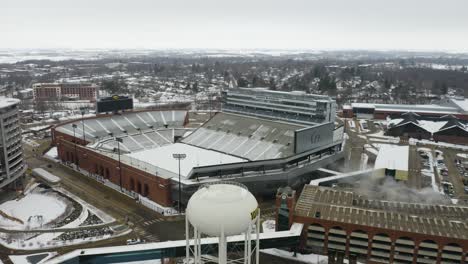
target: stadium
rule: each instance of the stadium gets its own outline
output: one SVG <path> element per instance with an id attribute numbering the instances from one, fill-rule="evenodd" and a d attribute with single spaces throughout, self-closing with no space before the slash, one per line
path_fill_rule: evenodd
<path id="1" fill-rule="evenodd" d="M 304 122 L 304 116 L 310 115 L 311 120 L 317 120 L 317 115 L 323 114 L 319 108 L 314 112 L 304 112 L 305 107 L 299 105 L 300 100 L 311 100 L 302 96 L 291 97 L 288 93 L 270 92 L 269 98 L 275 98 L 275 102 L 271 103 L 269 111 L 265 110 L 269 102 L 262 103 L 262 117 L 252 115 L 253 110 L 246 99 L 242 107 L 236 106 L 234 111 L 229 110 L 234 108 L 228 100 L 223 101 L 224 110 L 216 114 L 195 130 L 189 121 L 194 113 L 184 110 L 160 110 L 134 111 L 100 114 L 94 117 L 79 119 L 60 124 L 52 128 L 53 143 L 57 148 L 58 156 L 61 161 L 108 186 L 140 200 L 145 205 L 156 210 L 166 210 L 177 205 L 179 201 L 184 205 L 201 184 L 226 180 L 244 183 L 256 196 L 269 195 L 274 196 L 278 187 L 286 185 L 297 186 L 309 181 L 313 177 L 310 172 L 342 158 L 343 127 L 335 127 L 334 122 L 308 123 Z M 174 154 L 183 154 L 184 158 L 179 160 L 174 158 Z M 264 99 L 267 91 L 259 89 Z M 248 95 L 255 96 L 255 89 L 251 90 Z M 257 99 L 253 98 L 251 106 L 255 106 Z M 283 117 L 280 122 L 276 117 L 280 115 Z M 301 116 L 296 121 L 293 116 Z M 288 102 L 281 106 L 280 101 Z M 320 98 L 320 102 L 324 102 L 324 98 Z M 329 99 L 330 104 L 335 102 Z M 226 94 L 226 99 L 231 95 Z"/>

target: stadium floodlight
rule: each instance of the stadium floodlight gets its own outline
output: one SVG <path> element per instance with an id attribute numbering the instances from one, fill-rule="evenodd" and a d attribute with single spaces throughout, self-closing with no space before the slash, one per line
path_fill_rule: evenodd
<path id="1" fill-rule="evenodd" d="M 117 142 L 118 157 L 119 175 L 119 181 L 120 189 L 121 193 L 123 191 L 122 186 L 122 176 L 121 161 L 120 154 L 121 156 L 120 147 L 120 143 L 122 143 L 124 139 L 116 137 L 115 139 Z"/>
<path id="2" fill-rule="evenodd" d="M 85 125 L 84 120 L 85 108 L 83 107 L 81 108 L 80 109 L 82 118 L 82 122 L 83 138 L 83 144 L 86 144 L 85 133 Z"/>
<path id="3" fill-rule="evenodd" d="M 179 191 L 178 207 L 178 211 L 180 215 L 181 213 L 181 171 L 180 164 L 181 160 L 185 159 L 186 158 L 186 154 L 182 153 L 174 153 L 173 156 L 174 159 L 178 160 L 179 184 L 178 189 L 179 189 L 178 193 Z"/>
<path id="4" fill-rule="evenodd" d="M 77 148 L 76 131 L 77 125 L 73 123 L 72 125 L 73 131 L 73 135 L 74 139 L 73 137 L 74 147 L 74 160 L 76 167 L 77 170 L 79 170 L 78 166 L 79 162 L 78 163 Z"/>

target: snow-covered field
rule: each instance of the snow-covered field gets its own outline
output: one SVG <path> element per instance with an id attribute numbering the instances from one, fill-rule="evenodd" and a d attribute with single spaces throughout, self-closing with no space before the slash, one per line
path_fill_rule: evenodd
<path id="1" fill-rule="evenodd" d="M 233 163 L 244 162 L 245 160 L 237 157 L 210 150 L 205 149 L 182 143 L 176 143 L 153 149 L 150 149 L 125 155 L 132 158 L 155 165 L 163 169 L 178 174 L 178 161 L 173 158 L 173 153 L 186 153 L 186 158 L 180 162 L 180 167 L 181 175 L 185 176 L 189 174 L 193 167 L 204 166 Z"/>
<path id="2" fill-rule="evenodd" d="M 0 227 L 4 228 L 25 229 L 32 229 L 40 227 L 49 223 L 56 219 L 64 213 L 67 207 L 67 201 L 62 197 L 52 192 L 45 191 L 44 189 L 38 187 L 27 195 L 16 200 L 8 201 L 0 205 L 0 209 L 5 215 L 0 216 Z"/>
<path id="3" fill-rule="evenodd" d="M 0 233 L 0 244 L 8 248 L 24 250 L 33 250 L 60 247 L 67 245 L 72 245 L 81 244 L 106 239 L 118 235 L 122 235 L 131 231 L 130 228 L 119 233 L 113 231 L 107 227 L 99 226 L 101 225 L 111 223 L 116 220 L 98 209 L 88 204 L 77 197 L 60 188 L 52 189 L 46 189 L 41 187 L 37 184 L 33 184 L 29 190 L 25 191 L 24 196 L 17 200 L 8 201 L 0 205 L 3 214 L 0 218 L 0 227 L 11 231 Z M 90 226 L 98 224 L 92 231 L 78 229 L 83 226 Z M 66 229 L 74 229 L 66 232 L 60 230 Z M 35 232 L 34 229 L 39 229 L 44 232 Z M 28 233 L 23 231 L 28 229 Z"/>

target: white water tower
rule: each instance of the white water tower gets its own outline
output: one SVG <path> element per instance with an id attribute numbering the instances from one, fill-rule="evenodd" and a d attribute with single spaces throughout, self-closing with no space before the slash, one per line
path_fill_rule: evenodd
<path id="1" fill-rule="evenodd" d="M 238 258 L 234 261 L 228 260 L 227 253 L 228 236 L 240 235 L 244 234 L 244 254 L 243 263 L 248 264 L 259 263 L 259 242 L 260 220 L 260 210 L 256 198 L 248 191 L 247 187 L 239 183 L 233 182 L 217 182 L 203 185 L 193 194 L 188 203 L 186 210 L 186 263 L 200 264 L 205 262 L 216 262 L 220 264 L 235 263 L 241 263 Z M 201 240 L 201 234 L 219 238 L 218 251 L 218 258 L 202 254 Z M 252 233 L 254 233 L 255 245 L 252 245 Z M 190 239 L 191 233 L 191 225 L 193 228 L 193 239 Z M 255 255 L 255 262 L 251 261 Z"/>

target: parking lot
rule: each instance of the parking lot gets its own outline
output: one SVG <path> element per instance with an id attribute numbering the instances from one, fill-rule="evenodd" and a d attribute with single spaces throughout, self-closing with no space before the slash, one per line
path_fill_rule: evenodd
<path id="1" fill-rule="evenodd" d="M 456 199 L 464 201 L 468 199 L 468 157 L 467 153 L 457 149 L 435 146 L 418 144 L 419 163 L 420 163 L 422 179 L 422 188 L 426 187 L 430 187 L 452 199 Z"/>

